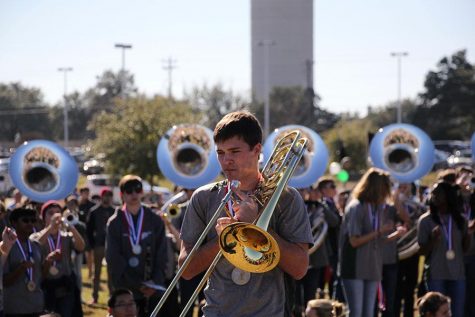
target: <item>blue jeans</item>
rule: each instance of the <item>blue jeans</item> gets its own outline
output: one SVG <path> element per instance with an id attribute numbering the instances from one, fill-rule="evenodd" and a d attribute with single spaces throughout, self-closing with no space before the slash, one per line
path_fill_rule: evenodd
<path id="1" fill-rule="evenodd" d="M 343 287 L 346 294 L 347 299 L 350 312 L 349 317 L 370 317 L 374 316 L 374 304 L 376 299 L 377 287 L 379 281 L 362 280 L 352 279 L 342 279 Z"/>
<path id="2" fill-rule="evenodd" d="M 431 279 L 427 282 L 429 291 L 436 291 L 441 293 L 451 298 L 451 309 L 453 317 L 464 317 L 465 289 L 465 280 L 439 280 Z"/>

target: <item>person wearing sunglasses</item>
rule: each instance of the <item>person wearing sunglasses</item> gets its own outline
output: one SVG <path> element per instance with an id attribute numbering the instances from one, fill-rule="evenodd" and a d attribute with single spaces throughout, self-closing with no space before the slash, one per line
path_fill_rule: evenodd
<path id="1" fill-rule="evenodd" d="M 139 316 L 148 316 L 152 309 L 158 301 L 160 295 L 155 288 L 164 287 L 164 273 L 167 261 L 167 243 L 165 235 L 165 226 L 161 218 L 150 209 L 142 204 L 143 188 L 141 178 L 135 175 L 126 175 L 120 180 L 119 185 L 123 205 L 115 210 L 114 214 L 109 218 L 106 231 L 106 256 L 108 272 L 112 289 L 125 288 L 131 290 L 137 303 Z"/>
<path id="2" fill-rule="evenodd" d="M 20 315 L 39 316 L 44 308 L 44 295 L 40 285 L 42 278 L 42 265 L 44 258 L 42 254 L 40 243 L 28 239 L 33 232 L 34 225 L 37 221 L 35 210 L 24 208 L 15 208 L 10 215 L 10 222 L 17 235 L 17 239 L 13 245 L 6 259 L 4 267 L 4 296 L 5 304 L 4 310 L 5 316 L 14 315 Z"/>

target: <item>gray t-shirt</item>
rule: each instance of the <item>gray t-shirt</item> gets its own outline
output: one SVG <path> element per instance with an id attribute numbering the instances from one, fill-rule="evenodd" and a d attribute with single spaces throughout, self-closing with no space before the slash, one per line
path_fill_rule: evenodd
<path id="1" fill-rule="evenodd" d="M 63 276 L 70 276 L 72 273 L 72 264 L 71 255 L 73 248 L 73 241 L 72 232 L 60 231 L 60 235 L 61 239 L 60 243 L 61 245 L 61 258 L 59 261 L 55 261 L 53 265 L 59 270 L 58 274 L 53 275 L 48 272 L 45 279 L 58 279 Z M 46 244 L 41 245 L 44 258 L 50 253 L 54 251 L 54 247 L 52 251 L 47 241 Z M 54 246 L 58 245 L 57 244 L 57 234 L 49 236 L 49 240 L 52 241 Z M 37 234 L 33 234 L 30 238 L 37 241 Z"/>
<path id="2" fill-rule="evenodd" d="M 464 221 L 463 231 L 459 230 L 455 222 L 452 222 L 452 246 L 455 253 L 455 258 L 452 260 L 447 260 L 446 255 L 448 248 L 447 238 L 442 225 L 439 225 L 441 233 L 439 239 L 434 243 L 431 253 L 426 257 L 426 261 L 429 265 L 429 279 L 448 280 L 458 280 L 465 279 L 465 271 L 464 269 L 462 240 L 467 231 L 467 222 Z M 438 225 L 434 220 L 430 212 L 427 212 L 421 216 L 418 225 L 418 241 L 419 245 L 424 246 L 430 241 L 433 228 Z"/>
<path id="3" fill-rule="evenodd" d="M 384 238 L 376 238 L 356 248 L 352 247 L 349 242 L 349 237 L 354 236 L 362 236 L 370 233 L 374 231 L 373 222 L 380 228 L 382 223 L 382 214 L 386 208 L 382 206 L 373 210 L 374 216 L 368 205 L 357 200 L 352 200 L 346 208 L 341 230 L 340 251 L 340 274 L 343 279 L 355 279 L 379 281 L 382 279 L 382 249 L 384 245 Z"/>
<path id="4" fill-rule="evenodd" d="M 218 263 L 209 280 L 205 290 L 206 304 L 203 310 L 206 317 L 219 317 L 272 316 L 278 317 L 284 315 L 285 294 L 284 287 L 284 272 L 277 267 L 267 273 L 251 274 L 250 282 L 241 286 L 235 284 L 230 277 L 234 267 L 223 257 Z M 282 194 L 271 218 L 269 228 L 273 229 L 281 238 L 293 243 L 312 243 L 312 238 L 309 221 L 303 200 L 295 189 L 289 187 Z M 222 182 L 204 186 L 195 191 L 187 210 L 181 230 L 181 239 L 189 244 L 194 244 L 212 217 L 225 193 L 225 186 L 221 186 Z M 211 230 L 207 236 L 208 241 L 216 238 L 217 234 L 215 230 Z M 221 216 L 226 216 L 224 209 Z"/>
<path id="5" fill-rule="evenodd" d="M 33 270 L 33 280 L 36 286 L 35 291 L 28 291 L 27 286 L 28 278 L 25 274 L 20 277 L 9 286 L 4 288 L 4 314 L 29 314 L 42 312 L 44 308 L 44 295 L 40 284 L 42 280 L 42 267 L 43 257 L 39 243 L 30 240 L 32 255 L 34 261 Z M 4 266 L 4 275 L 8 274 L 16 270 L 21 263 L 25 260 L 16 242 L 9 253 Z M 28 258 L 28 246 L 26 242 L 20 244 Z"/>

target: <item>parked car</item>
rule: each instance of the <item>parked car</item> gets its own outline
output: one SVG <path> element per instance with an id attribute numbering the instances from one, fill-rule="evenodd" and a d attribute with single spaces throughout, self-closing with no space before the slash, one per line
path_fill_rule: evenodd
<path id="1" fill-rule="evenodd" d="M 101 161 L 97 159 L 91 159 L 89 160 L 84 162 L 82 170 L 85 175 L 100 174 L 104 172 L 104 163 Z"/>
<path id="2" fill-rule="evenodd" d="M 120 178 L 116 177 L 106 174 L 95 174 L 93 175 L 89 175 L 87 176 L 85 185 L 90 189 L 90 195 L 99 195 L 102 189 L 108 187 L 113 190 L 113 202 L 118 205 L 121 204 L 120 191 L 118 184 L 119 184 Z M 151 192 L 159 194 L 162 198 L 162 201 L 166 201 L 172 196 L 172 192 L 168 188 L 164 187 L 156 186 L 151 186 L 146 180 L 142 180 L 144 193 L 148 198 L 151 196 Z M 153 197 L 150 202 L 154 203 Z"/>

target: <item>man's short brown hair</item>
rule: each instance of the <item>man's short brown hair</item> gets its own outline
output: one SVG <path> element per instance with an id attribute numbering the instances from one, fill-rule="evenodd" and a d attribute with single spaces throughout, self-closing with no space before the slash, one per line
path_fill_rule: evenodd
<path id="1" fill-rule="evenodd" d="M 247 110 L 232 112 L 224 116 L 217 124 L 214 130 L 214 142 L 217 143 L 222 142 L 237 136 L 241 138 L 252 148 L 257 144 L 262 143 L 262 129 L 259 122 L 255 116 Z"/>
<path id="2" fill-rule="evenodd" d="M 328 176 L 323 176 L 325 177 L 322 177 L 318 180 L 317 185 L 318 190 L 320 190 L 320 191 L 325 188 L 329 185 L 331 184 L 335 185 L 335 182 L 333 178 Z"/>

